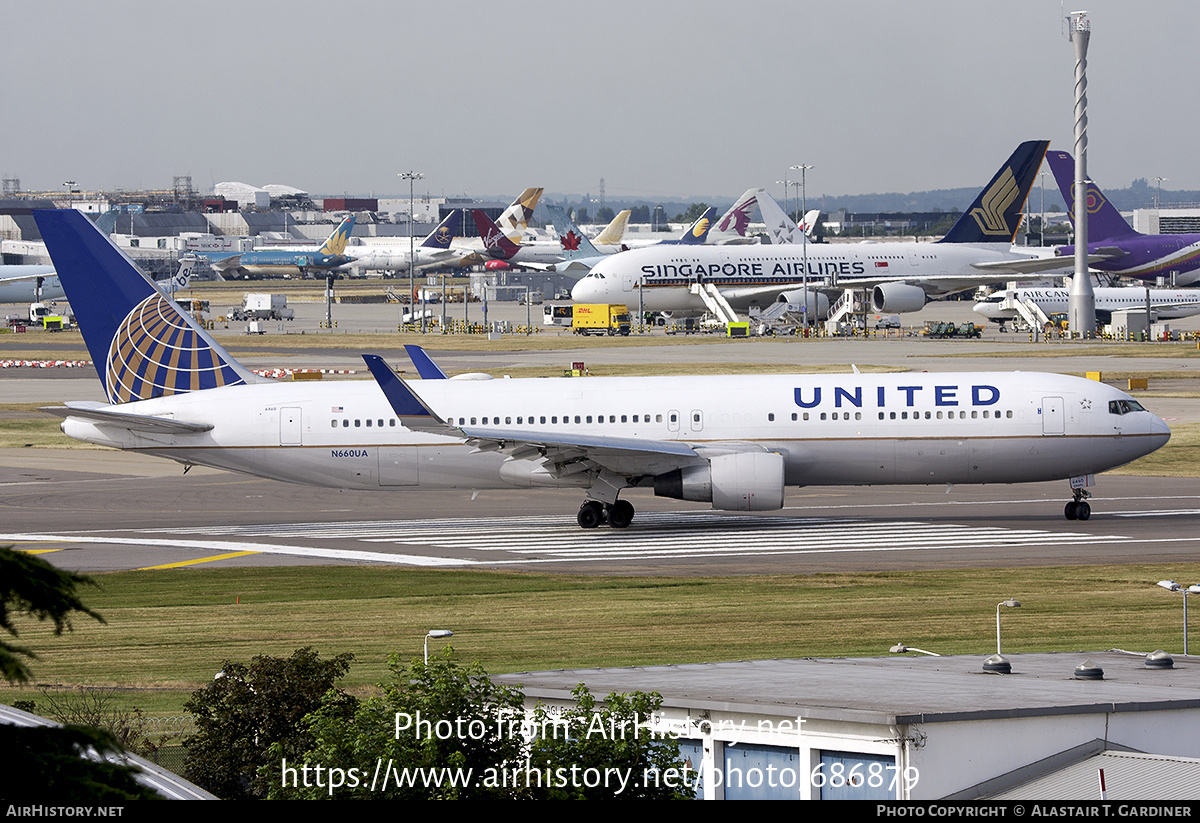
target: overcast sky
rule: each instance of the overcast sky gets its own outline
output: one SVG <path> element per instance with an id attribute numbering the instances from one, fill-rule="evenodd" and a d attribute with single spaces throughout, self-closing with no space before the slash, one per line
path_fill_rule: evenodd
<path id="1" fill-rule="evenodd" d="M 408 192 L 396 173 L 412 168 L 426 175 L 418 188 L 436 195 L 510 196 L 527 186 L 595 196 L 604 177 L 609 197 L 732 197 L 761 184 L 782 198 L 781 180 L 792 164 L 809 163 L 808 196 L 982 186 L 1021 140 L 1042 139 L 1072 150 L 1073 54 L 1061 17 L 1074 8 L 1049 0 L 877 2 L 740 2 L 624 0 L 584 3 L 505 0 L 412 3 L 398 0 L 177 1 L 139 0 L 2 2 L 5 25 L 0 172 L 20 178 L 23 190 L 55 189 L 70 178 L 84 188 L 169 188 L 174 175 L 190 174 L 201 192 L 221 181 L 291 184 L 315 194 L 385 195 Z M 1089 173 L 1104 188 L 1126 187 L 1135 178 L 1167 177 L 1164 189 L 1200 189 L 1197 159 L 1196 0 L 1089 0 Z"/>

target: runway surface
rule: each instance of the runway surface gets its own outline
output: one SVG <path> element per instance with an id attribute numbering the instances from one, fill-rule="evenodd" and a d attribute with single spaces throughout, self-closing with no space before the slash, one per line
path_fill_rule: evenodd
<path id="1" fill-rule="evenodd" d="M 40 553 L 57 566 L 83 571 L 172 567 L 371 563 L 416 567 L 479 568 L 593 574 L 761 574 L 1122 562 L 1191 562 L 1200 550 L 1200 480 L 1102 476 L 1089 522 L 1065 521 L 1061 510 L 1069 494 L 1066 483 L 969 487 L 818 488 L 789 490 L 786 509 L 778 513 L 736 514 L 653 497 L 643 490 L 626 493 L 639 511 L 629 530 L 580 530 L 573 517 L 583 495 L 577 491 L 486 491 L 473 500 L 470 491 L 344 492 L 298 487 L 198 468 L 183 476 L 178 466 L 149 458 L 101 451 L 5 450 L 0 456 L 0 542 Z"/>

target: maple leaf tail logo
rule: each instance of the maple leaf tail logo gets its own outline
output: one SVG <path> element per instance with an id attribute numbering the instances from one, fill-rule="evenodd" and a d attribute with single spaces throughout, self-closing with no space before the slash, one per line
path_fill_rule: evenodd
<path id="1" fill-rule="evenodd" d="M 561 236 L 560 241 L 562 248 L 566 251 L 573 251 L 578 250 L 580 243 L 580 238 L 572 231 L 568 231 L 565 235 Z"/>

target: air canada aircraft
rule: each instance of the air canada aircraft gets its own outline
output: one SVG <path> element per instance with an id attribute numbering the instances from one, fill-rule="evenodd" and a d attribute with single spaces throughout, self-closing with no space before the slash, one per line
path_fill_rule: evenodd
<path id="1" fill-rule="evenodd" d="M 1103 287 L 1094 289 L 1095 308 L 1098 321 L 1103 324 L 1111 323 L 1114 311 L 1145 309 L 1148 304 L 1159 319 L 1176 319 L 1200 314 L 1200 289 L 1149 289 L 1136 287 Z M 1069 288 L 1030 287 L 1025 288 L 998 290 L 974 305 L 973 310 L 990 320 L 1002 324 L 1018 317 L 1017 309 L 1001 307 L 1007 299 L 1023 302 L 1031 299 L 1047 315 L 1069 311 Z"/>
<path id="2" fill-rule="evenodd" d="M 1019 146 L 946 235 L 935 243 L 893 242 L 854 244 L 783 244 L 777 245 L 658 247 L 632 250 L 601 261 L 573 287 L 572 301 L 583 303 L 638 303 L 644 311 L 705 311 L 706 305 L 698 289 L 713 285 L 731 306 L 767 305 L 780 299 L 801 303 L 800 291 L 807 271 L 808 289 L 869 288 L 874 312 L 907 312 L 920 310 L 931 295 L 940 295 L 1011 277 L 1014 263 L 1031 259 L 1031 254 L 1013 251 L 1012 244 L 1023 214 L 1024 205 L 1049 141 L 1029 141 Z M 639 304 L 635 296 L 640 288 L 642 296 Z"/>
<path id="3" fill-rule="evenodd" d="M 1070 479 L 1075 492 L 1065 511 L 1068 518 L 1088 520 L 1090 476 L 1151 453 L 1170 439 L 1166 424 L 1128 395 L 1100 382 L 1052 374 L 959 373 L 501 379 L 449 379 L 418 346 L 409 348 L 422 381 L 400 379 L 377 355 L 365 355 L 375 381 L 280 383 L 256 376 L 235 361 L 78 211 L 35 211 L 36 220 L 76 313 L 109 402 L 72 402 L 45 410 L 62 417 L 63 433 L 87 442 L 289 482 L 348 489 L 577 487 L 586 493 L 576 519 L 583 528 L 630 526 L 635 508 L 619 495 L 629 487 L 651 487 L 656 495 L 708 503 L 721 510 L 762 511 L 782 508 L 786 486 L 830 485 L 1008 483 Z"/>

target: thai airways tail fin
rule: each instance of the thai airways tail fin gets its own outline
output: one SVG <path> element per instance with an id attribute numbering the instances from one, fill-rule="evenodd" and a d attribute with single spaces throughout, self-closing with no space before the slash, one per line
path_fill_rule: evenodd
<path id="1" fill-rule="evenodd" d="M 109 402 L 115 404 L 263 380 L 239 364 L 185 312 L 157 288 L 84 214 L 72 209 L 59 210 L 34 210 L 35 218 L 62 285 L 74 311 Z"/>
<path id="2" fill-rule="evenodd" d="M 708 242 L 721 243 L 743 241 L 747 239 L 747 233 L 751 215 L 758 202 L 758 196 L 765 191 L 760 188 L 751 188 L 744 193 L 716 223 L 708 238 Z"/>
<path id="3" fill-rule="evenodd" d="M 619 212 L 607 226 L 596 236 L 594 243 L 601 245 L 619 245 L 622 241 L 632 211 L 627 209 Z"/>
<path id="4" fill-rule="evenodd" d="M 495 259 L 507 260 L 513 257 L 519 249 L 519 245 L 508 238 L 483 210 L 472 210 L 473 217 L 485 250 L 489 255 Z"/>
<path id="5" fill-rule="evenodd" d="M 331 256 L 343 255 L 355 222 L 355 217 L 351 215 L 344 219 L 329 236 L 319 250 L 320 254 Z"/>
<path id="6" fill-rule="evenodd" d="M 457 235 L 462 219 L 463 209 L 453 209 L 425 239 L 420 245 L 425 248 L 436 249 L 449 249 L 453 240 Z"/>
<path id="7" fill-rule="evenodd" d="M 1014 240 L 1022 218 L 1026 201 L 1050 141 L 1026 141 L 1017 148 L 951 229 L 938 243 L 1002 243 L 1011 244 Z"/>
<path id="8" fill-rule="evenodd" d="M 603 254 L 579 229 L 560 206 L 548 204 L 547 208 L 556 231 L 559 236 L 561 250 L 566 261 L 598 257 Z"/>
<path id="9" fill-rule="evenodd" d="M 1090 179 L 1087 184 L 1088 235 L 1090 244 L 1106 240 L 1120 240 L 1141 236 L 1127 222 Z M 1074 158 L 1068 153 L 1059 151 L 1049 151 L 1046 157 L 1073 222 L 1075 211 Z"/>
<path id="10" fill-rule="evenodd" d="M 716 212 L 715 208 L 709 207 L 680 237 L 677 242 L 686 245 L 697 245 L 706 243 Z"/>

